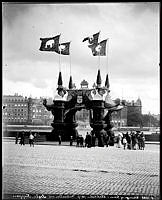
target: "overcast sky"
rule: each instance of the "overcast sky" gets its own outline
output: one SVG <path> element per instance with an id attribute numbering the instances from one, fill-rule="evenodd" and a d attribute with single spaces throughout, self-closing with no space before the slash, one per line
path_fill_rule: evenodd
<path id="1" fill-rule="evenodd" d="M 102 81 L 102 85 L 104 85 L 107 72 L 109 76 L 110 86 L 110 94 L 112 99 L 121 98 L 131 101 L 140 98 L 142 102 L 142 113 L 147 115 L 150 110 L 151 114 L 156 114 L 160 113 L 160 99 L 159 50 L 159 9 L 160 5 L 157 1 L 153 3 L 149 2 L 142 3 L 139 2 L 135 3 L 111 3 L 53 4 L 27 4 L 3 3 L 3 77 L 3 94 L 7 95 L 17 93 L 24 96 L 41 97 L 54 97 L 56 91 L 59 69 L 59 55 L 54 52 L 47 52 L 39 51 L 41 37 L 52 37 L 61 33 L 60 42 L 67 42 L 71 41 L 70 52 L 71 56 L 61 55 L 61 69 L 64 87 L 68 87 L 70 72 L 70 58 L 71 60 L 71 72 L 75 85 L 80 89 L 80 83 L 84 78 L 89 84 L 90 89 L 95 81 L 96 83 L 97 71 L 100 68 Z M 100 41 L 109 38 L 107 45 L 107 56 L 100 57 L 100 66 L 99 65 L 99 57 L 93 56 L 87 42 L 81 42 L 84 38 L 98 32 L 100 30 Z"/>

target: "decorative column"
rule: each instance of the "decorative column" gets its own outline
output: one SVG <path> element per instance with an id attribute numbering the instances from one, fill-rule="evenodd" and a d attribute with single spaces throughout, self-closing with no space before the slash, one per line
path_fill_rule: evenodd
<path id="1" fill-rule="evenodd" d="M 104 105 L 103 96 L 104 92 L 105 92 L 103 88 L 101 88 L 101 79 L 100 70 L 98 70 L 97 79 L 96 83 L 97 83 L 95 94 L 92 101 L 92 105 L 93 117 L 92 121 L 91 126 L 93 129 L 93 133 L 94 131 L 95 135 L 98 139 L 98 145 L 99 147 L 103 147 L 104 145 L 104 139 L 105 131 L 104 129 L 106 125 L 103 119 L 104 119 L 104 109 L 105 109 Z"/>
<path id="2" fill-rule="evenodd" d="M 65 125 L 64 120 L 64 113 L 65 105 L 65 101 L 61 101 L 57 100 L 58 101 L 54 101 L 54 105 L 53 109 L 54 113 L 54 119 L 52 124 L 51 122 L 51 124 L 53 128 L 52 132 L 53 136 L 53 139 L 56 140 L 57 140 L 59 135 L 61 135 L 62 138 L 64 138 L 64 129 Z"/>
<path id="3" fill-rule="evenodd" d="M 104 101 L 98 100 L 94 100 L 96 101 L 92 101 L 93 118 L 93 122 L 91 124 L 92 129 L 93 127 L 93 132 L 94 132 L 96 137 L 98 138 L 98 145 L 99 147 L 103 147 L 104 145 L 104 137 L 105 131 L 104 129 L 106 125 L 105 124 L 103 120 L 104 116 Z"/>

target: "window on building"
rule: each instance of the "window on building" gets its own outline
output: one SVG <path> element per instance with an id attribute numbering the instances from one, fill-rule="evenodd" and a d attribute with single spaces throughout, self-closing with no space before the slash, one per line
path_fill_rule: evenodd
<path id="1" fill-rule="evenodd" d="M 17 104 L 14 105 L 17 106 Z"/>

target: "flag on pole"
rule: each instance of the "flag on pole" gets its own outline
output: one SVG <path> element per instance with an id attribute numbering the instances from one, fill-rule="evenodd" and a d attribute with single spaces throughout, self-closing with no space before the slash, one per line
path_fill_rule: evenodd
<path id="1" fill-rule="evenodd" d="M 60 35 L 56 35 L 58 36 L 47 38 L 40 38 L 41 42 L 41 45 L 39 50 L 42 51 L 55 51 L 55 49 L 57 49 L 59 43 Z"/>
<path id="2" fill-rule="evenodd" d="M 91 48 L 93 56 L 105 56 L 106 54 L 106 46 L 107 40 L 107 39 L 100 42 L 96 45 L 92 45 L 91 47 L 89 46 Z"/>
<path id="3" fill-rule="evenodd" d="M 99 39 L 100 30 L 98 33 L 94 34 L 91 36 L 84 38 L 82 42 L 84 42 L 88 40 L 88 41 L 90 45 L 88 46 L 94 45 L 98 43 L 98 37 Z"/>
<path id="4" fill-rule="evenodd" d="M 70 42 L 66 42 L 68 43 L 63 43 L 59 44 L 55 50 L 56 53 L 64 55 L 70 55 Z"/>

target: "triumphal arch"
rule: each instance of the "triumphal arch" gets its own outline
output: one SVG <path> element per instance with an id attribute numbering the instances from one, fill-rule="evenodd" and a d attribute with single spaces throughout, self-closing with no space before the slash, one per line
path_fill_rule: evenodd
<path id="1" fill-rule="evenodd" d="M 101 86 L 102 79 L 101 81 L 100 69 L 98 71 L 96 82 L 90 90 L 87 86 L 86 88 L 87 82 L 82 80 L 82 87 L 79 89 L 76 88 L 72 81 L 72 76 L 70 76 L 69 85 L 67 90 L 63 85 L 61 72 L 59 72 L 57 94 L 54 98 L 53 103 L 49 105 L 46 99 L 44 99 L 43 104 L 49 112 L 50 110 L 54 118 L 52 124 L 53 129 L 49 137 L 50 140 L 57 140 L 59 134 L 60 136 L 61 134 L 62 140 L 69 140 L 71 135 L 74 138 L 76 138 L 78 134 L 76 128 L 78 125 L 76 121 L 75 116 L 76 112 L 86 108 L 89 112 L 90 117 L 89 122 L 92 129 L 92 133 L 98 138 L 98 146 L 104 146 L 103 137 L 107 135 L 111 137 L 113 125 L 111 121 L 111 116 L 112 112 L 119 110 L 123 108 L 123 103 L 118 99 L 115 101 L 112 100 L 109 94 L 110 92 L 109 87 L 110 87 L 109 83 L 108 74 L 106 76 L 105 82 L 104 86 Z"/>

